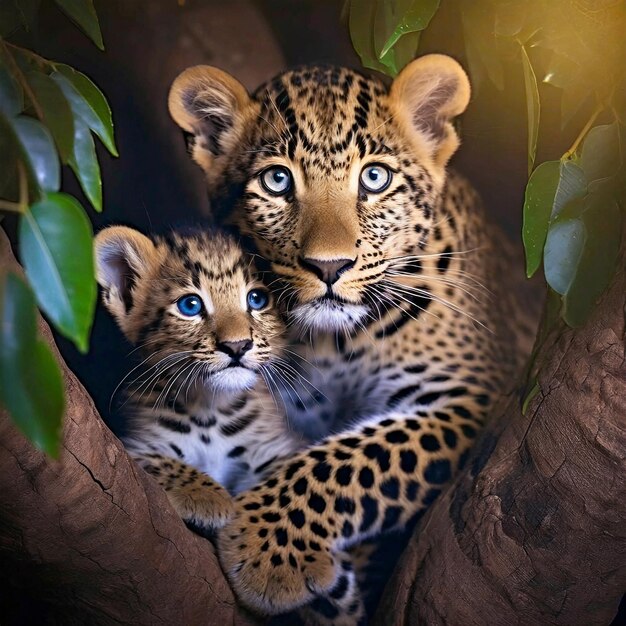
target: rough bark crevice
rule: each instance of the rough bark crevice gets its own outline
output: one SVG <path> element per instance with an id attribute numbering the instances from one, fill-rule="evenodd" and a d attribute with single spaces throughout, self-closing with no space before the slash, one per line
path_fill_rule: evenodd
<path id="1" fill-rule="evenodd" d="M 80 624 L 218 624 L 242 626 L 256 623 L 239 608 L 223 576 L 210 543 L 188 531 L 157 484 L 131 461 L 120 442 L 102 422 L 89 395 L 58 355 L 48 326 L 40 319 L 40 332 L 54 349 L 64 374 L 67 398 L 63 447 L 59 461 L 53 461 L 37 451 L 15 428 L 4 411 L 0 410 L 0 547 L 1 613 L 8 623 L 31 623 L 45 616 L 45 623 Z M 4 234 L 0 229 L 0 267 L 20 271 Z"/>
<path id="2" fill-rule="evenodd" d="M 622 270 L 585 327 L 552 334 L 540 354 L 539 393 L 523 416 L 519 397 L 504 398 L 462 475 L 425 517 L 387 589 L 375 623 L 388 625 L 439 624 L 466 625 L 554 624 L 581 625 L 609 624 L 626 586 L 626 392 L 625 323 L 626 273 Z M 220 570 L 211 544 L 186 529 L 155 482 L 132 463 L 122 446 L 99 417 L 89 395 L 57 354 L 64 373 L 68 402 L 64 430 L 64 446 L 58 463 L 45 458 L 14 428 L 5 412 L 0 414 L 0 610 L 6 623 L 29 623 L 45 614 L 47 623 L 78 624 L 229 624 L 240 626 L 256 623 L 238 605 Z M 0 232 L 0 265 L 19 271 L 4 235 Z M 49 329 L 42 319 L 39 330 L 54 347 Z"/>
<path id="3" fill-rule="evenodd" d="M 539 354 L 539 392 L 522 415 L 520 397 L 503 398 L 467 466 L 452 488 L 436 502 L 419 528 L 387 588 L 375 624 L 488 624 L 493 625 L 528 624 L 598 625 L 611 623 L 626 587 L 626 359 L 625 336 L 626 274 L 622 268 L 585 327 L 578 329 L 562 329 L 548 338 Z"/>

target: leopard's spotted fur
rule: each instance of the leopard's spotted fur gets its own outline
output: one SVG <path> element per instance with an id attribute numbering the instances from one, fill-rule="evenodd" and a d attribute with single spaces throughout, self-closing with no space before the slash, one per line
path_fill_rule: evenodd
<path id="1" fill-rule="evenodd" d="M 462 112 L 469 100 L 469 81 L 460 66 L 448 57 L 433 55 L 418 59 L 404 69 L 389 90 L 377 80 L 343 68 L 304 68 L 284 73 L 249 96 L 235 79 L 212 67 L 189 68 L 175 82 L 170 95 L 170 110 L 181 127 L 193 136 L 192 155 L 205 171 L 216 216 L 235 223 L 269 262 L 283 290 L 282 300 L 293 326 L 301 331 L 298 351 L 312 365 L 308 374 L 326 398 L 312 403 L 295 396 L 289 418 L 313 439 L 325 432 L 339 432 L 289 460 L 265 482 L 237 498 L 235 518 L 220 533 L 219 559 L 240 599 L 255 610 L 276 614 L 304 604 L 321 594 L 328 596 L 320 611 L 338 623 L 349 623 L 362 612 L 348 550 L 365 538 L 402 527 L 424 511 L 465 462 L 469 449 L 497 397 L 512 388 L 528 346 L 529 334 L 514 298 L 517 270 L 498 231 L 487 223 L 475 193 L 465 181 L 445 167 L 459 143 L 450 120 Z M 392 172 L 391 184 L 378 194 L 366 188 L 361 174 L 372 163 Z M 287 168 L 293 182 L 285 194 L 271 194 L 262 176 L 276 166 Z"/>
<path id="2" fill-rule="evenodd" d="M 260 376 L 263 368 L 272 367 L 280 353 L 284 326 L 271 300 L 256 276 L 254 265 L 232 238 L 219 233 L 171 234 L 164 238 L 151 239 L 130 228 L 113 226 L 102 230 L 96 238 L 97 277 L 103 288 L 103 299 L 128 339 L 139 347 L 143 359 L 125 405 L 129 431 L 123 442 L 131 454 L 160 483 L 182 518 L 198 527 L 216 528 L 224 524 L 234 512 L 230 493 L 237 493 L 258 483 L 276 460 L 294 452 L 302 441 L 287 428 L 285 417 Z M 178 307 L 180 299 L 194 298 L 199 310 L 193 315 L 185 315 Z M 253 310 L 246 299 L 251 293 L 267 303 Z"/>

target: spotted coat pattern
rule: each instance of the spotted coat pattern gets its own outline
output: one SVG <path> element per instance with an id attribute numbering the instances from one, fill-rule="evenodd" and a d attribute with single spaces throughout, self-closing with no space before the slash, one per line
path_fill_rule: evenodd
<path id="1" fill-rule="evenodd" d="M 365 539 L 402 528 L 423 514 L 462 466 L 497 397 L 511 390 L 529 347 L 532 322 L 514 299 L 518 264 L 499 231 L 488 223 L 472 186 L 445 166 L 459 142 L 449 120 L 466 106 L 470 91 L 463 70 L 448 57 L 433 55 L 411 63 L 388 89 L 378 80 L 344 68 L 306 67 L 283 73 L 248 98 L 237 81 L 213 68 L 192 68 L 176 80 L 170 98 L 170 110 L 179 124 L 192 135 L 191 154 L 205 171 L 216 217 L 234 223 L 268 262 L 281 303 L 292 328 L 298 359 L 309 366 L 305 378 L 324 395 L 315 399 L 292 387 L 283 391 L 293 425 L 318 444 L 291 457 L 265 481 L 235 499 L 235 516 L 219 534 L 220 561 L 241 601 L 260 612 L 281 613 L 315 600 L 316 619 L 350 624 L 363 615 L 350 549 Z M 263 186 L 262 175 L 276 165 L 288 169 L 292 184 L 287 192 L 276 196 Z M 364 169 L 374 163 L 391 173 L 391 183 L 380 193 L 370 193 L 361 182 Z M 310 265 L 346 260 L 340 275 L 328 282 Z M 215 111 L 220 111 L 220 124 L 211 123 Z"/>
<path id="2" fill-rule="evenodd" d="M 214 529 L 224 524 L 233 513 L 232 494 L 257 484 L 269 471 L 274 462 L 301 447 L 301 438 L 292 433 L 260 374 L 279 358 L 283 325 L 271 300 L 261 311 L 247 307 L 246 295 L 261 286 L 252 262 L 232 239 L 216 233 L 174 234 L 152 241 L 129 228 L 111 227 L 101 231 L 96 240 L 99 280 L 103 284 L 103 301 L 114 314 L 127 337 L 139 346 L 143 359 L 128 390 L 125 408 L 129 431 L 123 442 L 133 457 L 162 485 L 180 516 L 195 526 Z M 177 308 L 177 300 L 192 295 L 204 302 L 198 315 L 187 317 Z M 223 346 L 247 340 L 246 352 L 240 357 Z"/>

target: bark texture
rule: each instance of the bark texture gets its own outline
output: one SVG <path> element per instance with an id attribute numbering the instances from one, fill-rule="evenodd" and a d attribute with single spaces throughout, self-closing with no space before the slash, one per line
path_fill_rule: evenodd
<path id="1" fill-rule="evenodd" d="M 519 398 L 505 398 L 464 473 L 431 509 L 390 582 L 375 623 L 387 625 L 441 624 L 460 625 L 562 624 L 568 626 L 609 624 L 626 586 L 626 383 L 625 328 L 626 273 L 622 270 L 585 328 L 563 332 L 549 339 L 540 355 L 539 393 L 522 416 Z M 68 399 L 62 456 L 57 463 L 36 452 L 0 411 L 0 584 L 5 598 L 0 598 L 0 610 L 6 623 L 30 623 L 45 614 L 45 623 L 76 624 L 254 624 L 254 618 L 240 610 L 220 570 L 210 543 L 190 533 L 174 513 L 161 489 L 132 463 L 122 446 L 102 422 L 84 388 L 59 358 L 64 372 Z M 0 230 L 0 265 L 20 271 Z M 41 320 L 40 331 L 54 345 L 48 326 Z"/>
<path id="2" fill-rule="evenodd" d="M 470 463 L 455 485 L 436 502 L 418 530 L 389 583 L 375 621 L 377 625 L 441 624 L 495 626 L 560 624 L 570 626 L 607 625 L 614 618 L 626 586 L 626 364 L 625 345 L 626 263 L 622 257 L 622 268 L 585 327 L 578 329 L 567 329 L 548 338 L 540 354 L 539 392 L 522 415 L 520 397 L 502 400 Z"/>
<path id="3" fill-rule="evenodd" d="M 65 377 L 67 406 L 64 424 L 64 442 L 60 460 L 53 461 L 37 451 L 13 426 L 6 413 L 0 409 L 0 596 L 2 623 L 38 623 L 79 624 L 130 624 L 251 625 L 255 621 L 237 608 L 234 596 L 222 574 L 211 543 L 189 532 L 173 510 L 161 488 L 130 460 L 119 441 L 102 422 L 89 395 L 56 353 Z M 20 271 L 4 234 L 0 228 L 0 267 Z M 57 352 L 48 326 L 40 319 L 40 332 Z"/>

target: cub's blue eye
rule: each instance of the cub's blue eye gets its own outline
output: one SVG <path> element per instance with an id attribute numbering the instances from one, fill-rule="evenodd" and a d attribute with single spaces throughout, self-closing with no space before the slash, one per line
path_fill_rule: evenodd
<path id="1" fill-rule="evenodd" d="M 372 193 L 379 193 L 385 190 L 391 182 L 392 174 L 388 168 L 379 164 L 367 166 L 362 170 L 360 176 L 360 183 L 365 190 Z"/>
<path id="2" fill-rule="evenodd" d="M 289 169 L 283 166 L 272 166 L 265 170 L 260 175 L 260 181 L 265 190 L 274 195 L 284 195 L 291 189 L 292 183 L 292 177 Z"/>
<path id="3" fill-rule="evenodd" d="M 176 301 L 177 307 L 181 314 L 188 317 L 193 317 L 199 314 L 204 308 L 202 300 L 199 296 L 192 294 L 184 295 Z"/>
<path id="4" fill-rule="evenodd" d="M 260 310 L 264 308 L 268 305 L 269 301 L 269 294 L 265 290 L 261 289 L 253 289 L 248 293 L 247 298 L 247 302 L 249 307 L 254 310 Z"/>

